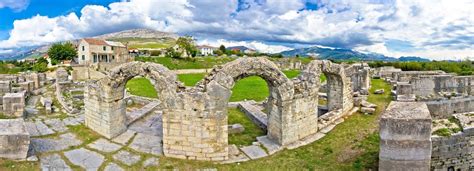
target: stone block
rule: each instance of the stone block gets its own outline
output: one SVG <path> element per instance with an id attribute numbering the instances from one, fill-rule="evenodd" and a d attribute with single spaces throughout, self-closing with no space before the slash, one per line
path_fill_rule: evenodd
<path id="1" fill-rule="evenodd" d="M 0 137 L 0 158 L 17 159 L 26 159 L 30 143 L 29 133 L 28 133 L 23 119 L 2 119 L 0 122 Z"/>
<path id="2" fill-rule="evenodd" d="M 431 117 L 428 108 L 425 103 L 419 102 L 391 102 L 385 112 L 382 114 L 380 122 L 380 139 L 379 170 L 430 170 L 431 150 L 432 150 L 431 141 Z"/>
<path id="3" fill-rule="evenodd" d="M 244 132 L 245 128 L 240 124 L 232 124 L 234 125 L 229 125 L 228 128 L 228 133 L 231 134 L 236 134 Z"/>
<path id="4" fill-rule="evenodd" d="M 360 110 L 361 113 L 367 114 L 371 114 L 375 113 L 375 108 L 363 107 L 361 107 Z"/>

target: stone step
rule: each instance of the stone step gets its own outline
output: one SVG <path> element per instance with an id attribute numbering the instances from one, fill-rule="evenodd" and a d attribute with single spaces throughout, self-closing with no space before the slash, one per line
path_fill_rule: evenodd
<path id="1" fill-rule="evenodd" d="M 238 108 L 248 116 L 256 125 L 265 130 L 267 130 L 268 121 L 268 117 L 267 114 L 258 109 L 257 107 L 250 103 L 246 102 L 243 102 L 239 104 Z"/>
<path id="2" fill-rule="evenodd" d="M 142 107 L 141 109 L 126 113 L 127 117 L 127 125 L 129 125 L 133 123 L 143 117 L 147 114 L 154 110 L 160 103 L 159 101 L 153 101 L 148 104 Z"/>

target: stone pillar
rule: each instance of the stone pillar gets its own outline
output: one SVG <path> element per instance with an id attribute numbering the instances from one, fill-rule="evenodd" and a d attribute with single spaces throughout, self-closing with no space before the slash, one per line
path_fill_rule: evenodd
<path id="1" fill-rule="evenodd" d="M 163 151 L 165 156 L 184 159 L 212 161 L 220 161 L 228 159 L 228 140 L 227 101 L 225 98 L 231 95 L 229 94 L 221 96 L 217 95 L 211 97 L 204 93 L 199 92 L 195 93 L 181 93 L 172 107 L 163 109 Z M 213 97 L 221 97 L 221 99 L 213 99 Z"/>
<path id="2" fill-rule="evenodd" d="M 275 110 L 281 109 L 282 115 L 273 115 L 269 118 L 281 116 L 282 117 L 277 124 L 271 124 L 276 126 L 283 127 L 278 131 L 274 130 L 270 131 L 270 124 L 268 130 L 270 138 L 274 140 L 281 145 L 285 146 L 292 143 L 314 134 L 318 131 L 318 93 L 313 93 L 312 95 L 304 96 L 301 95 L 289 101 L 283 102 L 282 106 Z M 276 135 L 280 136 L 282 137 L 276 137 Z M 271 122 L 269 119 L 269 123 Z"/>
<path id="3" fill-rule="evenodd" d="M 125 103 L 123 99 L 123 88 L 113 89 L 103 86 L 98 86 L 97 82 L 90 82 L 85 91 L 85 124 L 86 126 L 109 139 L 121 134 L 121 133 L 125 132 L 127 127 L 126 122 L 126 107 Z"/>
<path id="4" fill-rule="evenodd" d="M 431 139 L 431 127 L 432 122 L 430 114 L 426 104 L 421 102 L 397 102 L 393 101 L 382 115 L 380 122 L 380 140 L 379 169 L 385 171 L 398 170 L 403 171 L 407 170 L 426 171 L 430 170 L 431 152 L 432 148 Z"/>

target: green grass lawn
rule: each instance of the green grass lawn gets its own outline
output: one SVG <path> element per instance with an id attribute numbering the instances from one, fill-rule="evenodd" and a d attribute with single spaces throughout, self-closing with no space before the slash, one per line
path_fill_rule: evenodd
<path id="1" fill-rule="evenodd" d="M 192 170 L 208 168 L 216 168 L 219 170 L 370 170 L 377 170 L 379 145 L 378 124 L 378 119 L 381 113 L 389 103 L 391 99 L 389 94 L 390 86 L 381 80 L 373 80 L 368 101 L 378 105 L 376 113 L 372 115 L 366 115 L 358 113 L 346 118 L 344 122 L 338 125 L 329 133 L 321 139 L 308 145 L 292 150 L 283 150 L 271 156 L 238 164 L 227 164 L 223 165 L 206 162 L 191 161 L 167 158 L 161 158 L 159 167 L 168 169 L 175 168 L 182 170 Z M 387 93 L 380 95 L 373 94 L 373 91 L 381 88 L 385 89 Z M 235 116 L 229 114 L 229 122 Z M 229 136 L 229 141 L 232 141 Z"/>
<path id="2" fill-rule="evenodd" d="M 199 73 L 195 74 L 180 74 L 178 75 L 178 79 L 186 85 L 184 86 L 193 86 L 205 77 L 205 74 L 203 73 Z"/>
<path id="3" fill-rule="evenodd" d="M 237 101 L 250 100 L 261 101 L 269 96 L 269 90 L 266 82 L 261 78 L 257 76 L 252 76 L 241 79 L 235 85 L 232 90 L 232 95 L 229 101 Z M 151 84 L 148 79 L 144 78 L 134 78 L 127 82 L 126 88 L 133 94 L 139 96 L 149 97 L 153 98 L 157 98 L 156 92 Z M 177 78 L 187 86 L 194 86 L 198 82 L 205 77 L 205 73 L 200 73 L 196 74 L 179 74 Z M 282 72 L 290 79 L 295 77 L 299 75 L 300 71 L 298 70 L 288 70 Z M 322 75 L 321 80 L 325 80 L 326 79 L 324 75 Z"/>
<path id="4" fill-rule="evenodd" d="M 228 121 L 229 125 L 236 124 L 240 124 L 245 128 L 244 132 L 237 134 L 229 134 L 228 140 L 229 144 L 234 144 L 238 146 L 242 145 L 244 146 L 253 144 L 251 143 L 255 141 L 256 141 L 256 137 L 265 135 L 265 132 L 256 125 L 242 112 L 239 109 L 235 108 L 229 108 L 228 111 Z"/>
<path id="5" fill-rule="evenodd" d="M 157 98 L 157 93 L 150 81 L 146 78 L 141 77 L 137 77 L 132 79 L 127 82 L 126 87 L 127 91 L 134 95 L 152 98 Z"/>
<path id="6" fill-rule="evenodd" d="M 179 69 L 200 69 L 211 68 L 215 65 L 219 65 L 224 64 L 233 60 L 237 58 L 223 57 L 198 57 L 191 59 L 179 59 L 164 57 L 136 57 L 135 60 L 137 61 L 150 62 L 159 63 L 172 70 Z"/>

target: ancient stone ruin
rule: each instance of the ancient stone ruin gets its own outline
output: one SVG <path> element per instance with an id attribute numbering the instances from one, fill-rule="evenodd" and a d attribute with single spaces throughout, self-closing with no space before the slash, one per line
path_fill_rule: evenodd
<path id="1" fill-rule="evenodd" d="M 184 87 L 182 83 L 177 80 L 176 74 L 159 64 L 136 62 L 127 63 L 113 69 L 104 78 L 88 82 L 85 92 L 85 125 L 107 138 L 113 138 L 125 132 L 129 123 L 126 116 L 125 83 L 133 77 L 140 76 L 149 78 L 153 84 L 158 94 L 159 107 L 162 111 L 163 133 L 163 152 L 165 156 L 185 159 L 218 161 L 227 160 L 229 155 L 227 111 L 232 88 L 238 80 L 250 76 L 259 76 L 267 82 L 270 92 L 265 108 L 268 112 L 267 121 L 267 135 L 263 138 L 276 149 L 292 148 L 309 143 L 320 137 L 318 133 L 328 127 L 333 128 L 335 124 L 342 122 L 344 117 L 354 112 L 352 80 L 357 80 L 357 84 L 366 83 L 360 87 L 368 88 L 366 79 L 353 79 L 346 75 L 346 66 L 325 61 L 313 61 L 307 65 L 298 77 L 293 79 L 288 79 L 274 63 L 264 58 L 240 58 L 221 66 L 215 67 L 209 74 L 194 87 Z M 329 112 L 319 117 L 318 112 L 318 95 L 320 84 L 320 76 L 323 72 L 328 77 L 328 102 Z M 353 78 L 357 75 L 354 68 Z"/>
<path id="2" fill-rule="evenodd" d="M 385 75 L 384 79 L 392 84 L 394 88 L 392 92 L 393 96 L 398 102 L 392 102 L 383 115 L 380 124 L 381 149 L 380 158 L 379 169 L 384 170 L 404 170 L 408 169 L 429 170 L 472 170 L 474 161 L 473 126 L 474 121 L 473 84 L 473 76 L 458 76 L 440 71 L 394 71 L 390 74 L 380 74 Z"/>

